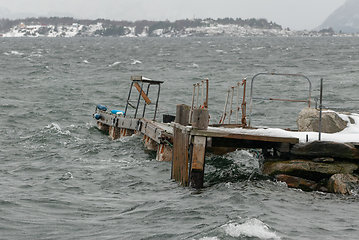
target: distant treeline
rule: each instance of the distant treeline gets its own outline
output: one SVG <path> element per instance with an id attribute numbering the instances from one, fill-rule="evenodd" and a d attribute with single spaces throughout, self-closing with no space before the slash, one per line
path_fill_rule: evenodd
<path id="1" fill-rule="evenodd" d="M 147 26 L 148 36 L 154 31 L 158 29 L 163 29 L 179 31 L 186 28 L 206 27 L 212 24 L 221 24 L 225 25 L 232 24 L 242 26 L 248 26 L 253 28 L 268 29 L 282 29 L 281 25 L 271 22 L 269 22 L 265 19 L 257 19 L 253 18 L 244 20 L 240 18 L 232 19 L 234 18 L 213 19 L 209 18 L 205 19 L 193 19 L 177 20 L 173 22 L 167 21 L 150 21 L 144 20 L 132 22 L 133 21 L 116 21 L 103 19 L 87 20 L 75 19 L 71 17 L 52 17 L 48 18 L 42 17 L 37 18 L 31 18 L 11 20 L 9 19 L 0 19 L 0 32 L 7 32 L 13 27 L 23 23 L 27 25 L 31 25 L 38 24 L 60 26 L 66 25 L 68 26 L 77 23 L 86 26 L 94 24 L 101 23 L 104 29 L 96 31 L 96 34 L 106 36 L 118 36 L 125 35 L 126 31 L 125 27 L 135 27 L 135 34 L 137 35 L 142 33 Z"/>

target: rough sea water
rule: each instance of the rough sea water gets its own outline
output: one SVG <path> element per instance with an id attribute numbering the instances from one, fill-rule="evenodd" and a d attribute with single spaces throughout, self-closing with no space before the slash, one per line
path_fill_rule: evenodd
<path id="1" fill-rule="evenodd" d="M 357 38 L 279 38 L 275 37 L 237 38 L 219 38 L 212 38 L 36 38 L 0 38 L 0 134 L 0 239 L 190 239 L 201 240 L 253 239 L 359 239 L 359 197 L 355 192 L 350 196 L 290 189 L 285 184 L 260 174 L 258 160 L 247 150 L 241 150 L 222 156 L 209 156 L 206 163 L 205 186 L 201 191 L 182 187 L 170 179 L 171 163 L 155 161 L 155 155 L 144 148 L 141 136 L 132 136 L 113 141 L 97 129 L 92 116 L 97 104 L 102 103 L 112 109 L 124 109 L 132 74 L 163 81 L 160 99 L 160 114 L 174 114 L 176 104 L 190 104 L 193 84 L 208 78 L 210 83 L 209 108 L 212 123 L 219 123 L 228 89 L 242 79 L 247 78 L 247 107 L 249 103 L 249 96 L 252 77 L 259 72 L 298 73 L 306 75 L 312 81 L 312 99 L 318 98 L 320 78 L 324 79 L 323 103 L 326 107 L 358 113 L 359 42 Z M 252 125 L 296 129 L 296 116 L 306 103 L 274 102 L 261 99 L 254 101 L 252 111 Z M 306 79 L 262 76 L 255 79 L 253 92 L 257 97 L 301 99 L 308 99 L 308 83 Z"/>

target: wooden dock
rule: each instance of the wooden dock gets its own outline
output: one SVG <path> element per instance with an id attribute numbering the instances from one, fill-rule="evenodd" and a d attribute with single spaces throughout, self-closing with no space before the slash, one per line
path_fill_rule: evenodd
<path id="1" fill-rule="evenodd" d="M 203 183 L 205 164 L 205 157 L 207 152 L 212 152 L 218 154 L 222 154 L 233 151 L 237 149 L 250 148 L 262 149 L 262 153 L 272 149 L 283 154 L 289 153 L 294 144 L 299 142 L 299 138 L 287 138 L 259 135 L 241 134 L 228 132 L 224 127 L 208 127 L 208 109 L 195 109 L 193 116 L 194 120 L 191 125 L 187 125 L 191 107 L 181 104 L 177 106 L 177 113 L 176 120 L 170 124 L 155 121 L 144 118 L 134 118 L 110 113 L 96 108 L 94 115 L 98 114 L 102 117 L 96 121 L 99 129 L 104 131 L 108 131 L 111 139 L 116 139 L 134 134 L 142 134 L 145 146 L 150 150 L 157 151 L 156 159 L 163 161 L 172 161 L 172 166 L 171 177 L 184 186 L 191 186 L 197 188 L 203 187 Z"/>
<path id="2" fill-rule="evenodd" d="M 93 117 L 96 119 L 99 130 L 108 131 L 109 135 L 113 140 L 134 134 L 142 134 L 145 146 L 150 150 L 157 151 L 156 159 L 163 161 L 172 161 L 171 177 L 184 186 L 191 186 L 197 188 L 203 187 L 203 182 L 205 166 L 205 157 L 207 152 L 219 154 L 223 154 L 243 148 L 251 148 L 261 149 L 264 155 L 270 150 L 272 150 L 283 155 L 289 153 L 294 144 L 298 143 L 300 139 L 294 138 L 287 138 L 268 136 L 249 134 L 241 134 L 229 131 L 227 130 L 236 127 L 246 127 L 245 116 L 242 116 L 242 125 L 234 124 L 221 124 L 209 127 L 208 92 L 208 80 L 202 82 L 202 84 L 194 84 L 194 88 L 191 106 L 180 104 L 177 105 L 175 120 L 171 124 L 167 123 L 162 123 L 155 120 L 157 112 L 160 86 L 163 82 L 147 79 L 140 76 L 131 77 L 132 82 L 128 97 L 125 111 L 108 111 L 107 108 L 101 105 L 97 106 Z M 149 94 L 149 89 L 152 84 L 158 86 L 157 100 L 155 104 L 155 109 L 152 121 L 145 117 L 146 107 L 152 104 Z M 206 96 L 202 95 L 203 102 L 200 106 L 194 104 L 196 93 L 198 102 L 200 87 L 203 95 L 206 91 Z M 138 91 L 137 101 L 135 104 L 131 103 L 132 87 Z M 135 109 L 133 117 L 129 116 L 128 109 L 129 105 Z M 143 110 L 142 117 L 136 117 L 140 112 L 143 103 Z M 238 93 L 240 85 L 245 85 L 245 80 L 243 80 L 243 84 L 237 84 L 237 91 Z M 228 117 L 228 122 L 233 111 L 231 108 Z M 242 107 L 245 106 L 245 98 L 243 97 Z M 224 112 L 222 122 L 227 115 Z M 246 112 L 242 109 L 242 115 Z"/>
<path id="3" fill-rule="evenodd" d="M 319 141 L 300 143 L 298 137 L 282 137 L 256 133 L 256 129 L 247 125 L 245 94 L 245 80 L 229 90 L 223 114 L 219 124 L 209 126 L 208 93 L 208 80 L 194 85 L 191 105 L 178 104 L 176 108 L 176 116 L 171 116 L 171 121 L 162 123 L 156 120 L 160 87 L 163 82 L 155 81 L 140 77 L 131 77 L 131 87 L 124 112 L 116 110 L 109 111 L 105 106 L 98 105 L 93 116 L 100 130 L 108 132 L 112 140 L 134 134 L 142 134 L 146 148 L 157 152 L 156 159 L 160 161 L 172 161 L 171 178 L 184 186 L 199 188 L 203 187 L 206 154 L 209 152 L 221 155 L 239 149 L 258 149 L 264 160 L 263 173 L 275 177 L 279 180 L 287 182 L 288 186 L 298 187 L 303 189 L 322 190 L 318 182 L 328 179 L 333 182 L 326 188 L 331 189 L 337 179 L 348 177 L 339 174 L 352 174 L 359 171 L 359 164 L 352 163 L 352 161 L 359 161 L 359 144 L 342 144 L 334 142 L 323 142 Z M 308 100 L 278 99 L 268 99 L 271 100 L 305 102 L 310 106 L 311 92 L 311 82 L 305 77 L 309 83 L 309 95 Z M 151 85 L 158 86 L 157 101 L 151 101 L 154 97 L 149 96 L 149 89 Z M 146 109 L 153 104 L 155 108 L 152 121 L 146 115 Z M 138 92 L 136 104 L 131 101 L 132 87 Z M 239 87 L 244 85 L 243 102 L 239 104 Z M 232 109 L 235 88 L 237 92 L 237 107 Z M 231 123 L 231 114 L 236 115 L 236 123 Z M 200 91 L 202 91 L 202 104 L 198 104 Z M 329 190 L 333 192 L 348 192 L 346 188 L 342 190 Z M 132 107 L 134 111 L 131 117 L 128 107 Z M 293 173 L 301 173 L 301 176 L 289 176 Z M 300 177 L 306 177 L 317 182 L 309 181 Z M 269 75 L 289 75 L 287 74 L 265 74 Z M 193 103 L 197 94 L 197 104 Z M 332 164 L 334 157 L 338 163 Z M 243 114 L 239 119 L 240 109 Z M 253 89 L 253 80 L 258 74 L 251 80 Z M 229 106 L 229 111 L 227 111 L 227 101 Z M 251 106 L 253 100 L 251 92 Z M 142 110 L 142 117 L 138 116 Z M 325 179 L 316 179 L 323 176 Z"/>

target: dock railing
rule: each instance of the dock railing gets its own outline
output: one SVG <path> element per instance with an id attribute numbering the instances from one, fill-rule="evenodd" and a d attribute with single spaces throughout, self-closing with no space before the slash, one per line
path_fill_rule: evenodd
<path id="1" fill-rule="evenodd" d="M 227 122 L 227 124 L 231 124 L 231 117 L 234 112 L 236 115 L 235 124 L 239 124 L 239 114 L 240 110 L 242 110 L 242 114 L 241 121 L 242 126 L 246 126 L 247 125 L 246 120 L 246 103 L 245 99 L 246 93 L 246 79 L 243 79 L 242 82 L 238 82 L 236 86 L 232 86 L 228 91 L 223 113 L 219 122 L 219 124 L 225 124 L 225 120 L 228 115 Z M 240 104 L 239 106 L 240 94 L 240 87 L 243 86 L 243 99 L 240 107 Z M 233 109 L 233 100 L 235 93 L 236 91 L 236 108 Z M 229 105 L 229 109 L 227 110 L 228 105 Z"/>
<path id="2" fill-rule="evenodd" d="M 142 118 L 146 117 L 145 116 L 146 108 L 147 105 L 155 105 L 153 120 L 156 120 L 156 116 L 157 112 L 160 93 L 160 88 L 163 81 L 157 81 L 153 80 L 140 76 L 131 76 L 132 81 L 127 100 L 125 110 L 125 116 L 129 115 L 128 114 L 128 106 L 129 106 L 135 109 L 134 116 L 134 118 L 137 118 L 141 105 L 140 107 L 141 101 L 141 97 L 144 101 L 144 103 L 142 113 Z M 149 97 L 149 90 L 151 85 L 158 85 L 157 98 L 155 103 L 152 103 L 152 102 Z M 137 90 L 139 94 L 137 100 L 138 101 L 131 101 L 132 90 L 134 86 L 136 90 Z M 143 90 L 146 89 L 146 92 Z"/>
<path id="3" fill-rule="evenodd" d="M 193 110 L 197 108 L 208 108 L 208 97 L 209 85 L 209 81 L 210 80 L 206 79 L 204 80 L 203 80 L 199 83 L 193 84 L 193 89 L 191 105 L 191 111 L 189 117 L 189 122 L 191 125 L 192 121 L 193 115 Z M 199 98 L 200 96 L 201 95 L 201 102 L 199 102 L 200 100 Z"/>
<path id="4" fill-rule="evenodd" d="M 308 103 L 308 107 L 310 107 L 311 99 L 311 82 L 308 77 L 305 76 L 300 74 L 293 74 L 273 73 L 257 73 L 252 79 L 251 83 L 250 102 L 249 115 L 249 119 L 248 126 L 251 126 L 251 112 L 253 103 L 253 99 L 269 100 L 274 101 L 279 101 L 298 102 L 304 102 Z M 275 75 L 282 76 L 299 77 L 303 78 L 307 80 L 309 85 L 309 93 L 308 100 L 303 100 L 289 99 L 285 99 L 266 97 L 254 97 L 253 95 L 254 81 L 256 77 L 260 76 L 261 75 Z"/>

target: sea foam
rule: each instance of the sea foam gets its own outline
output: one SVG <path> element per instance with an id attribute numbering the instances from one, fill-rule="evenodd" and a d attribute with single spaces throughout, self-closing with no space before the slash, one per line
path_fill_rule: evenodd
<path id="1" fill-rule="evenodd" d="M 249 219 L 243 223 L 242 224 L 234 223 L 229 223 L 223 226 L 224 231 L 225 230 L 226 234 L 232 237 L 238 237 L 242 236 L 251 237 L 257 237 L 261 239 L 273 239 L 278 240 L 281 238 L 277 236 L 275 232 L 271 231 L 268 226 L 259 220 L 254 218 L 255 219 Z"/>

